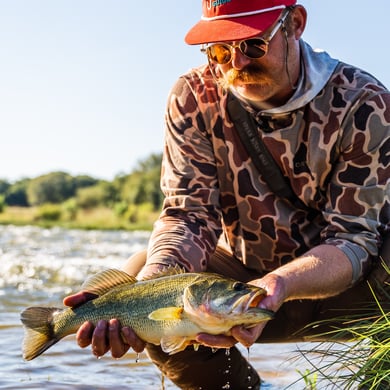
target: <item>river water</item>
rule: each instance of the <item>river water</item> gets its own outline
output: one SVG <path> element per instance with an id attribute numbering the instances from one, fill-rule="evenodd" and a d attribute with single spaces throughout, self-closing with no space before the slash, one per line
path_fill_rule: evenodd
<path id="1" fill-rule="evenodd" d="M 29 362 L 23 361 L 21 348 L 23 336 L 23 330 L 19 317 L 22 310 L 28 306 L 61 306 L 63 297 L 77 290 L 87 276 L 107 268 L 120 268 L 125 260 L 134 252 L 146 246 L 149 236 L 149 232 L 95 231 L 69 230 L 59 228 L 45 229 L 30 226 L 18 227 L 10 225 L 0 227 L 0 389 L 47 389 L 51 390 L 72 389 L 82 390 L 129 389 L 162 389 L 161 375 L 143 352 L 139 357 L 130 351 L 125 357 L 116 360 L 108 355 L 100 359 L 93 357 L 89 348 L 79 349 L 73 336 L 68 336 L 35 360 Z M 310 366 L 299 355 L 298 349 L 302 349 L 302 345 L 288 344 L 254 345 L 249 351 L 249 360 L 259 372 L 264 382 L 262 389 L 274 390 L 287 388 L 301 390 L 306 388 L 301 374 Z M 165 389 L 177 389 L 169 380 L 165 380 Z M 242 352 L 248 356 L 248 352 L 244 348 Z"/>

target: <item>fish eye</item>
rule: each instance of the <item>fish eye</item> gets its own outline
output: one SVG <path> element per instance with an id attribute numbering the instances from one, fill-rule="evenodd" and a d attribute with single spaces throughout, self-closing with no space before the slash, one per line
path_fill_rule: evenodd
<path id="1" fill-rule="evenodd" d="M 246 285 L 244 283 L 240 282 L 235 282 L 233 285 L 233 289 L 236 291 L 241 291 L 245 289 L 246 287 Z"/>

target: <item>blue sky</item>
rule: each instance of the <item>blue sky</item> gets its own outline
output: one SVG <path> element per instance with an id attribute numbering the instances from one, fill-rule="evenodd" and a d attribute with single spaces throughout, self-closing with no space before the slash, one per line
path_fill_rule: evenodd
<path id="1" fill-rule="evenodd" d="M 187 46 L 183 39 L 186 32 L 201 16 L 201 0 L 136 1 L 132 0 L 0 0 L 0 178 L 13 182 L 24 177 L 34 177 L 57 170 L 66 171 L 73 175 L 86 174 L 111 181 L 117 174 L 130 172 L 138 162 L 153 153 L 161 153 L 163 145 L 163 117 L 168 91 L 178 76 L 190 68 L 205 62 L 197 46 Z M 304 39 L 317 48 L 325 49 L 333 56 L 363 68 L 376 76 L 390 88 L 388 26 L 389 0 L 377 0 L 370 2 L 363 0 L 301 0 L 309 14 Z"/>

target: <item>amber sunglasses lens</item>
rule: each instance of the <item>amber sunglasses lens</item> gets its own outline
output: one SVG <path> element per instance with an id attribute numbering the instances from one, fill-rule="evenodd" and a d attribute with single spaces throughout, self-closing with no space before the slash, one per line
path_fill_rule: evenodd
<path id="1" fill-rule="evenodd" d="M 263 39 L 257 38 L 245 40 L 240 42 L 237 46 L 243 54 L 247 57 L 251 59 L 256 59 L 260 58 L 265 55 L 267 50 L 267 44 Z M 227 64 L 231 61 L 233 48 L 236 47 L 225 43 L 216 43 L 207 47 L 207 53 L 211 60 L 218 64 Z"/>

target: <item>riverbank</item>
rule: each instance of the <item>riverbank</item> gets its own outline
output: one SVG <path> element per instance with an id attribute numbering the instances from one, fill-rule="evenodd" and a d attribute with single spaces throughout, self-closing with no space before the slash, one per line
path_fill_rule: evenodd
<path id="1" fill-rule="evenodd" d="M 47 208 L 37 207 L 6 207 L 0 214 L 0 225 L 11 225 L 20 226 L 29 225 L 47 228 L 56 226 L 69 229 L 95 230 L 118 230 L 135 231 L 140 230 L 147 231 L 151 231 L 154 221 L 157 219 L 159 212 L 143 211 L 141 210 L 134 220 L 130 221 L 117 213 L 113 210 L 107 207 L 99 207 L 92 209 L 80 209 L 76 212 L 72 214 L 68 212 L 50 212 Z"/>

